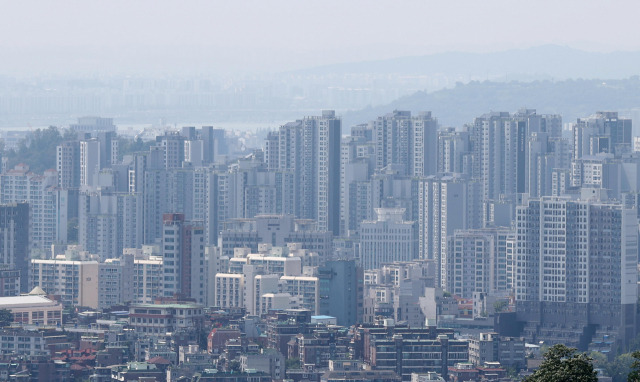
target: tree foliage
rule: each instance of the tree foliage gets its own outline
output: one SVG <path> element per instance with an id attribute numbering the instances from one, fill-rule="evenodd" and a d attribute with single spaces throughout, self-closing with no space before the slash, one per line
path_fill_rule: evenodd
<path id="1" fill-rule="evenodd" d="M 633 360 L 630 373 L 628 374 L 627 381 L 630 382 L 640 382 L 640 351 L 635 351 L 630 354 Z"/>
<path id="2" fill-rule="evenodd" d="M 148 151 L 150 147 L 156 143 L 155 141 L 144 141 L 139 137 L 132 139 L 127 137 L 120 136 L 118 139 L 118 146 L 119 160 L 122 160 L 124 156 L 130 154 L 138 152 L 143 152 Z"/>
<path id="3" fill-rule="evenodd" d="M 624 382 L 628 380 L 631 380 L 640 382 L 640 377 L 635 377 L 639 379 L 629 379 L 634 370 L 640 371 L 640 350 L 639 352 L 619 354 L 612 361 L 608 361 L 607 357 L 603 354 L 599 352 L 593 352 L 589 353 L 595 368 L 603 370 L 607 376 L 611 377 L 613 382 Z"/>
<path id="4" fill-rule="evenodd" d="M 299 358 L 288 358 L 287 360 L 286 358 L 285 365 L 286 369 L 297 369 L 301 368 L 301 362 Z"/>
<path id="5" fill-rule="evenodd" d="M 11 311 L 7 309 L 0 309 L 0 327 L 5 327 L 10 325 L 13 321 L 13 315 Z"/>
<path id="6" fill-rule="evenodd" d="M 631 354 L 627 353 L 619 355 L 612 361 L 606 364 L 604 369 L 614 382 L 623 382 L 627 380 L 627 377 L 631 370 L 634 359 Z"/>
<path id="7" fill-rule="evenodd" d="M 27 164 L 32 172 L 37 173 L 41 173 L 47 170 L 56 168 L 56 147 L 64 141 L 76 138 L 74 132 L 66 131 L 63 135 L 54 125 L 46 129 L 37 129 L 19 142 L 17 148 L 9 150 L 4 153 L 8 159 L 8 168 L 10 169 L 19 163 L 23 163 Z"/>
<path id="8" fill-rule="evenodd" d="M 208 337 L 209 331 L 204 328 L 205 327 L 200 327 L 199 329 L 198 327 L 197 335 L 198 345 L 201 350 L 206 350 L 208 346 Z"/>
<path id="9" fill-rule="evenodd" d="M 532 375 L 524 379 L 525 382 L 575 381 L 586 382 L 597 382 L 597 373 L 594 369 L 591 358 L 584 353 L 580 353 L 574 348 L 570 348 L 562 344 L 558 344 L 551 347 L 544 355 L 544 360 L 539 369 L 535 371 Z"/>
<path id="10" fill-rule="evenodd" d="M 503 300 L 499 300 L 494 303 L 494 307 L 495 313 L 499 313 L 504 311 L 508 306 L 508 302 Z"/>
<path id="11" fill-rule="evenodd" d="M 46 170 L 56 168 L 56 147 L 64 141 L 73 140 L 77 137 L 76 133 L 70 130 L 65 130 L 63 134 L 57 127 L 51 126 L 45 129 L 37 129 L 19 142 L 16 148 L 8 150 L 4 150 L 1 144 L 0 149 L 8 160 L 8 168 L 11 169 L 16 165 L 20 163 L 24 163 L 28 165 L 31 171 L 35 173 L 42 173 Z M 143 141 L 141 138 L 133 139 L 125 137 L 118 137 L 119 150 L 119 161 L 125 155 L 137 152 L 148 151 L 149 147 L 156 143 L 153 141 Z"/>
<path id="12" fill-rule="evenodd" d="M 229 371 L 236 373 L 242 372 L 241 371 L 241 365 L 239 361 L 235 360 L 231 360 L 229 363 Z"/>

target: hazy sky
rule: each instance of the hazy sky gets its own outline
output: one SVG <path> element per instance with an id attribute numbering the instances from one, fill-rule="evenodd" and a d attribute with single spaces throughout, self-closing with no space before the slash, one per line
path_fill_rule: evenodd
<path id="1" fill-rule="evenodd" d="M 135 0 L 87 1 L 47 0 L 39 1 L 2 1 L 0 23 L 0 72 L 27 74 L 75 72 L 86 73 L 166 72 L 189 73 L 212 71 L 275 71 L 334 63 L 426 54 L 447 51 L 493 51 L 546 44 L 560 44 L 593 51 L 640 50 L 640 1 L 543 0 L 515 1 L 498 0 L 424 1 L 294 1 L 290 0 L 236 1 L 157 1 Z"/>

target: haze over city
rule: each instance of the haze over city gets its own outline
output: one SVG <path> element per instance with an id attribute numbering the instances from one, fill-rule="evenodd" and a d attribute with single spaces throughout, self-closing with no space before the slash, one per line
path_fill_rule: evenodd
<path id="1" fill-rule="evenodd" d="M 290 1 L 59 1 L 4 1 L 0 13 L 0 380 L 55 382 L 75 381 L 214 382 L 464 382 L 609 382 L 640 381 L 640 51 L 639 1 Z"/>
<path id="2" fill-rule="evenodd" d="M 29 75 L 46 74 L 225 74 L 279 72 L 322 65 L 449 52 L 491 52 L 550 44 L 563 45 L 593 52 L 640 50 L 636 16 L 640 10 L 640 4 L 632 1 L 508 1 L 504 0 L 444 2 L 432 1 L 311 1 L 299 2 L 290 0 L 225 2 L 219 1 L 135 1 L 89 2 L 64 0 L 55 2 L 41 1 L 5 2 L 0 17 L 0 46 L 5 52 L 0 67 L 5 74 Z"/>

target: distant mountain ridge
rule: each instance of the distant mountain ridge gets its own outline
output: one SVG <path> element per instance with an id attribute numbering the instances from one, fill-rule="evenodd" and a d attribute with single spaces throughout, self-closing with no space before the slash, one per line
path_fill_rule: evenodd
<path id="1" fill-rule="evenodd" d="M 552 45 L 545 45 L 522 49 L 514 49 L 497 52 L 479 53 L 450 52 L 419 56 L 404 57 L 382 60 L 345 63 L 321 66 L 289 72 L 299 74 L 315 74 L 380 73 L 414 75 L 435 75 L 475 77 L 479 79 L 492 79 L 499 76 L 509 79 L 553 79 L 558 80 L 572 78 L 624 78 L 639 74 L 640 51 L 618 51 L 606 53 L 588 52 L 564 46 Z"/>
<path id="2" fill-rule="evenodd" d="M 422 111 L 431 111 L 443 126 L 451 126 L 458 127 L 489 111 L 506 111 L 513 112 L 523 107 L 536 109 L 538 113 L 563 115 L 563 122 L 571 122 L 580 117 L 586 116 L 601 110 L 640 112 L 640 76 L 634 76 L 626 79 L 616 80 L 579 80 L 516 82 L 473 81 L 467 84 L 459 84 L 451 89 L 445 89 L 430 93 L 420 91 L 408 96 L 402 97 L 389 104 L 343 113 L 343 131 L 346 135 L 350 127 L 356 124 L 367 122 L 396 109 L 403 110 L 410 110 L 415 113 Z M 634 132 L 639 128 L 639 121 L 635 121 Z"/>

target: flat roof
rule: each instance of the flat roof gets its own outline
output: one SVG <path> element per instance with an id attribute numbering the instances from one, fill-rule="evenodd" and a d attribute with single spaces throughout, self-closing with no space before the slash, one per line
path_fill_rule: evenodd
<path id="1" fill-rule="evenodd" d="M 45 297 L 40 295 L 24 295 L 22 296 L 0 297 L 0 308 L 21 307 L 26 307 L 36 305 L 46 305 L 57 304 L 56 302 Z"/>
<path id="2" fill-rule="evenodd" d="M 133 304 L 132 303 L 131 308 L 169 308 L 178 309 L 199 308 L 203 308 L 203 306 L 198 304 L 192 303 L 186 303 L 182 304 L 178 303 L 168 303 L 166 304 Z"/>

